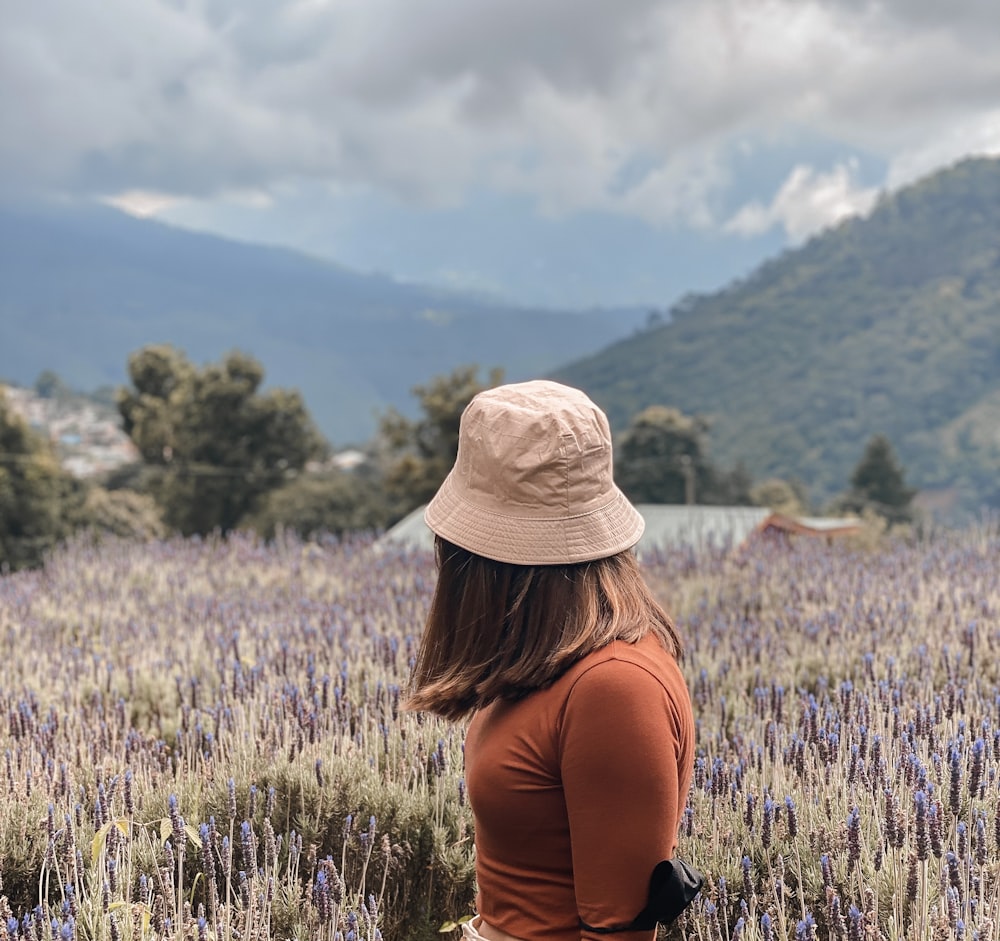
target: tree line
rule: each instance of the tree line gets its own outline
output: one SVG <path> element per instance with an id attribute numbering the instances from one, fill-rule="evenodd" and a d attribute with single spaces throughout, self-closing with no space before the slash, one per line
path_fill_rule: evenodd
<path id="1" fill-rule="evenodd" d="M 264 371 L 257 359 L 237 351 L 200 368 L 174 347 L 156 344 L 137 351 L 128 358 L 128 382 L 114 397 L 125 430 L 141 459 L 92 482 L 75 479 L 61 467 L 50 443 L 16 416 L 0 395 L 0 568 L 14 569 L 36 565 L 56 542 L 79 530 L 106 531 L 146 539 L 168 534 L 201 535 L 249 527 L 268 539 L 284 528 L 304 535 L 385 529 L 430 498 L 455 461 L 461 412 L 476 393 L 503 381 L 498 369 L 481 379 L 478 366 L 464 366 L 414 389 L 418 416 L 410 419 L 393 408 L 384 413 L 361 466 L 349 471 L 330 463 L 330 450 L 295 389 L 262 389 Z M 709 421 L 661 404 L 637 413 L 615 443 L 617 483 L 634 502 L 767 506 L 797 516 L 811 512 L 806 489 L 800 482 L 771 479 L 755 484 L 744 467 L 720 468 L 709 458 Z M 894 524 L 911 521 L 914 491 L 909 488 L 888 439 L 878 435 L 869 442 L 842 497 L 829 509 L 835 512 L 874 512 Z M 58 378 L 44 373 L 47 388 Z"/>

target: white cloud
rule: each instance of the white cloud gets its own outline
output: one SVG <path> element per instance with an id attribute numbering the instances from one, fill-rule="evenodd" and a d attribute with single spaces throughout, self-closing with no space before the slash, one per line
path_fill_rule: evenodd
<path id="1" fill-rule="evenodd" d="M 850 216 L 864 214 L 872 208 L 878 196 L 877 189 L 858 186 L 855 181 L 855 168 L 850 164 L 840 164 L 827 174 L 818 173 L 812 168 L 804 165 L 796 166 L 768 206 L 754 201 L 740 209 L 725 225 L 727 231 L 747 235 L 759 234 L 781 225 L 792 242 L 800 242 L 813 234 Z"/>
<path id="2" fill-rule="evenodd" d="M 967 155 L 1000 156 L 1000 108 L 967 122 L 956 123 L 943 132 L 916 146 L 902 151 L 894 156 L 890 163 L 887 179 L 888 188 L 895 189 L 910 183 L 942 166 L 950 164 Z"/>
<path id="3" fill-rule="evenodd" d="M 877 156 L 893 167 L 890 184 L 965 154 L 997 148 L 1000 20 L 993 0 L 639 0 L 622 5 L 593 0 L 369 0 L 363 3 L 282 0 L 104 0 L 98 5 L 59 0 L 7 5 L 0 31 L 0 77 L 6 102 L 0 113 L 0 177 L 7 188 L 58 190 L 100 195 L 138 191 L 206 201 L 234 191 L 267 195 L 297 182 L 369 187 L 418 204 L 455 205 L 474 187 L 529 194 L 544 211 L 611 210 L 654 222 L 709 226 L 721 224 L 720 194 L 735 183 L 726 161 L 744 141 L 765 139 L 791 128 Z M 797 233 L 865 203 L 847 170 L 789 178 L 783 205 L 747 210 L 733 226 L 742 232 L 774 219 Z"/>
<path id="4" fill-rule="evenodd" d="M 131 215 L 139 217 L 147 217 L 157 215 L 180 204 L 182 200 L 167 194 L 141 190 L 129 190 L 110 196 L 104 197 L 102 201 Z"/>

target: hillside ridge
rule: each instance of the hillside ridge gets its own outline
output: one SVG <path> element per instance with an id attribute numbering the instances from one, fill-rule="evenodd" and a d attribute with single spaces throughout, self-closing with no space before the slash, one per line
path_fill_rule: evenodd
<path id="1" fill-rule="evenodd" d="M 619 431 L 634 413 L 651 404 L 666 404 L 710 417 L 713 457 L 727 463 L 743 462 L 754 477 L 798 477 L 820 503 L 842 490 L 870 435 L 887 433 L 915 486 L 931 493 L 948 512 L 971 513 L 983 505 L 1000 506 L 1000 200 L 1000 158 L 968 159 L 881 200 L 867 217 L 850 219 L 759 267 L 747 277 L 713 294 L 688 297 L 673 308 L 668 324 L 621 341 L 559 369 L 554 376 L 585 388 L 606 410 Z"/>
<path id="2" fill-rule="evenodd" d="M 248 352 L 263 362 L 269 384 L 298 387 L 322 430 L 338 446 L 367 439 L 375 430 L 377 413 L 391 406 L 407 412 L 413 410 L 412 387 L 468 363 L 502 367 L 510 379 L 527 378 L 598 349 L 641 325 L 647 313 L 636 309 L 571 311 L 528 308 L 436 287 L 399 282 L 383 275 L 362 273 L 288 249 L 240 242 L 131 217 L 107 207 L 0 205 L 0 377 L 29 386 L 42 370 L 53 369 L 72 387 L 85 390 L 125 382 L 127 355 L 145 344 L 169 342 L 183 349 L 195 363 L 216 360 L 233 348 Z"/>

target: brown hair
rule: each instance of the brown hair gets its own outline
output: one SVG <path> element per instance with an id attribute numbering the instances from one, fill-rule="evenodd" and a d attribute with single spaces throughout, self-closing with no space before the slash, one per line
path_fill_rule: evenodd
<path id="1" fill-rule="evenodd" d="M 633 643 L 652 632 L 667 651 L 679 659 L 682 645 L 673 624 L 644 581 L 631 549 L 596 561 L 557 565 L 529 566 L 497 562 L 462 549 L 437 536 L 435 543 L 439 575 L 412 677 L 407 709 L 433 712 L 453 720 L 499 699 L 515 700 L 552 683 L 577 660 L 615 640 Z"/>

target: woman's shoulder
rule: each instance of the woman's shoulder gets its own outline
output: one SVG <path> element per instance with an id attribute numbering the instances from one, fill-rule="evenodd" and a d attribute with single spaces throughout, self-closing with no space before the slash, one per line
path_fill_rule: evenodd
<path id="1" fill-rule="evenodd" d="M 585 690 L 599 692 L 604 688 L 609 692 L 624 685 L 637 690 L 645 687 L 660 686 L 669 693 L 687 687 L 675 657 L 666 650 L 654 635 L 649 634 L 634 644 L 616 640 L 585 656 L 570 668 L 560 681 L 566 695 Z"/>
<path id="2" fill-rule="evenodd" d="M 648 637 L 634 644 L 616 641 L 580 660 L 567 676 L 559 707 L 556 731 L 562 743 L 578 734 L 593 737 L 625 728 L 646 730 L 642 733 L 661 737 L 666 729 L 673 733 L 663 738 L 684 744 L 693 738 L 693 721 L 690 698 L 685 680 L 674 657 L 662 647 L 655 637 Z"/>

